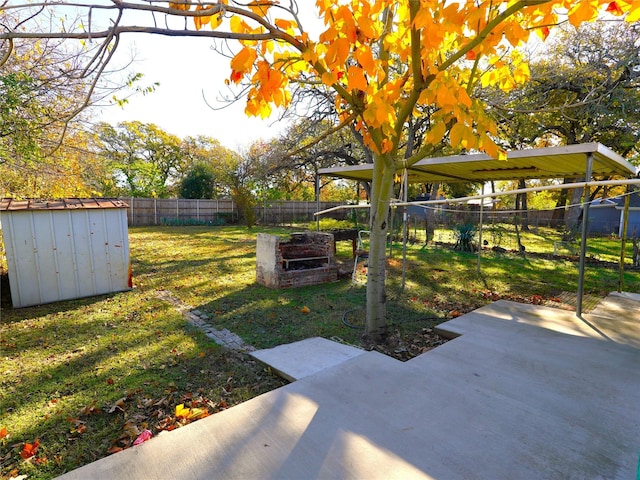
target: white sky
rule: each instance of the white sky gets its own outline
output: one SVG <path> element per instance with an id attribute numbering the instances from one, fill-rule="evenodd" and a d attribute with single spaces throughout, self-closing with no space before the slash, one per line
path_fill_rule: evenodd
<path id="1" fill-rule="evenodd" d="M 277 121 L 275 109 L 270 119 L 250 118 L 244 114 L 245 101 L 241 100 L 221 110 L 213 110 L 204 102 L 203 93 L 210 105 L 216 108 L 225 106 L 221 93 L 230 93 L 224 81 L 230 74 L 229 59 L 212 50 L 214 39 L 170 37 L 146 34 L 127 34 L 122 36 L 122 43 L 118 48 L 116 63 L 122 65 L 126 63 L 134 49 L 136 61 L 127 71 L 145 74 L 139 86 L 145 86 L 155 82 L 160 83 L 155 92 L 144 96 L 139 94 L 129 99 L 129 103 L 123 108 L 116 106 L 104 108 L 100 120 L 113 124 L 118 122 L 138 120 L 147 123 L 154 123 L 167 132 L 182 137 L 202 134 L 218 139 L 223 145 L 236 151 L 251 144 L 258 139 L 270 139 L 283 131 L 287 125 Z M 310 0 L 299 1 L 302 10 L 301 15 L 305 29 L 321 26 Z M 135 14 L 135 22 L 125 20 L 125 24 L 149 25 L 151 16 L 147 12 Z M 173 28 L 183 28 L 184 19 L 174 18 Z M 159 25 L 165 20 L 161 14 L 157 17 Z M 95 27 L 104 17 L 95 22 Z"/>
<path id="2" fill-rule="evenodd" d="M 130 55 L 131 47 L 135 47 L 137 60 L 127 71 L 144 73 L 143 79 L 138 85 L 145 86 L 155 82 L 160 83 L 155 92 L 145 95 L 135 94 L 124 107 L 113 106 L 102 109 L 101 120 L 113 124 L 118 122 L 138 120 L 145 123 L 154 123 L 167 132 L 182 138 L 202 134 L 218 139 L 224 146 L 236 150 L 249 145 L 260 138 L 268 139 L 278 134 L 285 126 L 281 123 L 277 123 L 275 114 L 271 119 L 248 118 L 244 112 L 244 101 L 240 101 L 221 110 L 212 110 L 205 102 L 203 94 L 211 106 L 218 108 L 227 104 L 221 101 L 220 93 L 228 91 L 224 81 L 230 74 L 229 60 L 211 50 L 212 40 L 202 38 L 177 38 L 136 34 L 124 38 L 131 45 L 121 45 L 118 52 L 123 62 Z"/>

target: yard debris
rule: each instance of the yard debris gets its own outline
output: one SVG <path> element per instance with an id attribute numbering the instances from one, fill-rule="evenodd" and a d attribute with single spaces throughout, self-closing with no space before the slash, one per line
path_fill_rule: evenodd
<path id="1" fill-rule="evenodd" d="M 133 447 L 141 444 L 149 440 L 152 436 L 152 432 L 147 429 L 145 429 L 136 439 L 133 443 Z"/>
<path id="2" fill-rule="evenodd" d="M 28 459 L 34 456 L 40 444 L 39 440 L 37 438 L 34 443 L 24 443 L 24 445 L 20 453 L 20 455 L 24 460 Z"/>
<path id="3" fill-rule="evenodd" d="M 367 349 L 377 351 L 401 361 L 407 361 L 447 342 L 448 339 L 441 337 L 431 328 L 423 328 L 420 332 L 416 332 L 411 334 L 403 334 L 398 330 L 389 334 L 385 343 L 369 345 Z"/>

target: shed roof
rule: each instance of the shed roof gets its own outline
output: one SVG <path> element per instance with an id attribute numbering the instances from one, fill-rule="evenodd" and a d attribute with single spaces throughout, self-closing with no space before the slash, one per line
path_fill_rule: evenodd
<path id="1" fill-rule="evenodd" d="M 8 198 L 4 198 L 0 200 L 0 211 L 8 212 L 15 211 L 32 211 L 55 210 L 92 209 L 123 208 L 128 208 L 128 203 L 114 198 L 71 198 L 52 200 L 29 199 L 19 200 Z"/>
<path id="2" fill-rule="evenodd" d="M 575 145 L 509 151 L 506 160 L 498 160 L 483 154 L 460 155 L 422 159 L 408 169 L 408 179 L 410 183 L 424 183 L 482 182 L 499 180 L 557 178 L 571 178 L 583 176 L 586 170 L 586 159 L 590 153 L 593 157 L 593 166 L 592 171 L 594 176 L 617 176 L 628 178 L 637 175 L 636 168 L 609 148 L 599 143 L 588 143 Z M 373 168 L 371 164 L 354 166 L 319 169 L 319 174 L 341 178 L 364 181 L 372 180 Z"/>

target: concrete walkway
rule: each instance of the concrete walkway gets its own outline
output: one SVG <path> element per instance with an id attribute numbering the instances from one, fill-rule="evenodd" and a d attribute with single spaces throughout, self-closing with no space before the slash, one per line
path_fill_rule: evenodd
<path id="1" fill-rule="evenodd" d="M 640 295 L 609 296 L 599 312 L 578 320 L 570 311 L 499 301 L 441 325 L 441 332 L 456 338 L 404 364 L 375 352 L 361 352 L 331 366 L 312 372 L 291 384 L 66 474 L 65 479 L 109 478 L 114 479 L 304 479 L 308 478 L 399 479 L 635 479 L 638 474 L 640 439 Z M 299 363 L 305 343 L 288 345 L 286 356 Z"/>

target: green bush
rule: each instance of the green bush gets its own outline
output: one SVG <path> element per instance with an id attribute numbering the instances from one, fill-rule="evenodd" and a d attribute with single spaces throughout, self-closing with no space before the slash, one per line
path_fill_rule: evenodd
<path id="1" fill-rule="evenodd" d="M 471 252 L 475 251 L 476 247 L 474 243 L 474 238 L 476 234 L 477 230 L 476 226 L 470 223 L 465 223 L 454 227 L 454 236 L 456 240 L 454 247 L 455 250 L 466 252 Z"/>

